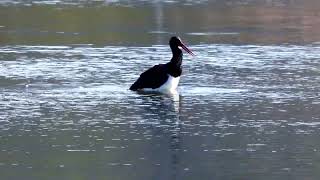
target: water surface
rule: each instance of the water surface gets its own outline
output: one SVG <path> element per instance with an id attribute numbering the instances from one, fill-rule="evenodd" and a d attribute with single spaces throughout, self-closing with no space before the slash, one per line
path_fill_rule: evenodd
<path id="1" fill-rule="evenodd" d="M 320 51 L 318 31 L 318 5 L 316 1 L 301 2 L 291 1 L 198 1 L 173 1 L 157 2 L 135 1 L 1 1 L 0 6 L 0 167 L 2 179 L 137 179 L 188 179 L 318 179 L 320 175 L 318 171 L 320 156 L 319 130 L 320 86 Z M 170 50 L 167 45 L 168 37 L 179 34 L 197 56 L 193 57 L 185 55 L 183 65 L 184 71 L 177 94 L 141 94 L 132 92 L 127 89 L 141 72 L 155 64 L 167 62 L 171 57 Z"/>

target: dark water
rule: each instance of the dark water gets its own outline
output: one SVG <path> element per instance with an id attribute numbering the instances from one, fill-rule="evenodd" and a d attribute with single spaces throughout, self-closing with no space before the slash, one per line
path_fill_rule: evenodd
<path id="1" fill-rule="evenodd" d="M 57 0 L 39 1 L 17 1 L 1 1 L 0 6 L 0 165 L 1 179 L 9 180 L 22 179 L 60 179 L 165 180 L 222 179 L 226 180 L 259 179 L 280 179 L 314 180 L 320 178 L 320 133 L 320 93 L 320 51 L 319 14 L 320 6 L 318 1 L 253 0 L 241 1 L 226 0 L 206 1 L 64 1 Z M 197 56 L 184 56 L 184 73 L 181 79 L 178 94 L 139 94 L 126 90 L 142 71 L 155 64 L 169 61 L 171 54 L 167 45 L 168 37 L 178 34 L 189 46 Z"/>

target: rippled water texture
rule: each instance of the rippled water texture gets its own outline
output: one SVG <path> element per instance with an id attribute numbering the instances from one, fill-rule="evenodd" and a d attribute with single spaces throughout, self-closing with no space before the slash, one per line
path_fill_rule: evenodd
<path id="1" fill-rule="evenodd" d="M 0 29 L 0 165 L 1 179 L 9 180 L 22 179 L 128 179 L 132 180 L 169 179 L 175 180 L 248 179 L 278 180 L 289 179 L 319 179 L 320 153 L 319 133 L 320 123 L 320 76 L 320 47 L 317 42 L 316 21 L 308 22 L 318 16 L 299 9 L 297 2 L 271 1 L 260 3 L 252 1 L 201 2 L 186 1 L 180 2 L 168 1 L 157 4 L 143 1 L 97 1 L 93 2 L 57 1 L 8 1 L 0 3 L 0 15 Z M 197 56 L 184 55 L 183 73 L 177 94 L 151 94 L 130 92 L 128 88 L 141 72 L 155 64 L 167 62 L 172 56 L 167 43 L 168 37 L 177 32 Z M 259 17 L 274 17 L 266 24 L 258 24 L 267 21 L 250 19 L 253 10 L 267 7 L 271 8 L 267 12 L 275 11 L 287 14 L 267 14 Z M 204 15 L 200 13 L 188 24 L 179 15 L 168 21 L 168 13 L 161 14 L 161 7 L 165 12 L 187 15 L 189 11 L 198 11 L 208 5 Z M 133 23 L 124 24 L 107 17 L 111 14 L 118 16 L 122 14 L 121 20 L 133 20 L 127 15 L 138 15 L 138 23 L 147 24 L 132 29 Z M 208 12 L 213 4 L 233 9 L 233 16 L 223 19 L 222 11 Z M 88 25 L 89 19 L 81 23 L 76 15 L 87 17 L 92 13 L 98 16 L 96 21 Z M 303 21 L 311 23 L 309 27 L 297 23 L 297 17 L 305 17 Z M 25 25 L 16 17 L 23 17 L 16 9 L 26 12 Z M 200 17 L 208 17 L 207 21 L 199 21 Z M 35 14 L 47 12 L 42 18 Z M 102 13 L 98 10 L 113 10 Z M 155 23 L 150 23 L 149 14 Z M 36 23 L 29 24 L 32 18 Z M 212 6 L 213 11 L 220 9 Z M 318 9 L 315 2 L 313 9 Z M 291 31 L 284 27 L 296 29 Z"/>

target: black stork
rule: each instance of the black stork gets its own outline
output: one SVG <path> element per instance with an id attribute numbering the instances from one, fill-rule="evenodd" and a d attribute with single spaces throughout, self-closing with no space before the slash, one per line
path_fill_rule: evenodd
<path id="1" fill-rule="evenodd" d="M 193 56 L 195 55 L 184 45 L 179 37 L 174 37 L 170 38 L 169 44 L 172 51 L 172 57 L 169 63 L 163 64 L 159 64 L 154 66 L 141 74 L 139 78 L 134 82 L 130 88 L 130 90 L 135 91 L 154 91 L 167 92 L 171 92 L 175 91 L 178 85 L 182 71 L 181 64 L 182 66 L 182 60 L 183 54 L 179 47 L 183 49 L 188 53 Z"/>

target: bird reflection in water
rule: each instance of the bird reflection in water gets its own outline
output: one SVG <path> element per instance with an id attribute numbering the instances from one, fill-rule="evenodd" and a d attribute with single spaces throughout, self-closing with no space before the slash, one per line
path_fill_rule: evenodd
<path id="1" fill-rule="evenodd" d="M 151 158 L 158 160 L 160 156 L 160 167 L 155 170 L 157 172 L 155 175 L 156 179 L 160 179 L 167 178 L 175 180 L 179 178 L 179 172 L 182 168 L 180 163 L 181 161 L 181 155 L 183 151 L 182 147 L 182 143 L 181 130 L 183 124 L 180 117 L 181 105 L 182 96 L 176 91 L 171 93 L 149 92 L 136 92 L 140 94 L 143 100 L 142 104 L 147 105 L 143 108 L 144 119 L 153 121 L 155 119 L 159 122 L 154 122 L 151 124 L 157 124 L 152 126 L 152 131 L 154 136 L 167 138 L 163 141 L 168 142 L 168 149 L 164 149 L 166 144 L 158 144 L 159 148 L 161 145 L 161 151 L 156 151 L 151 155 L 156 157 Z M 163 161 L 169 157 L 169 162 L 163 162 Z M 171 164 L 168 166 L 166 166 L 167 163 Z M 170 154 L 163 154 L 167 152 Z"/>

